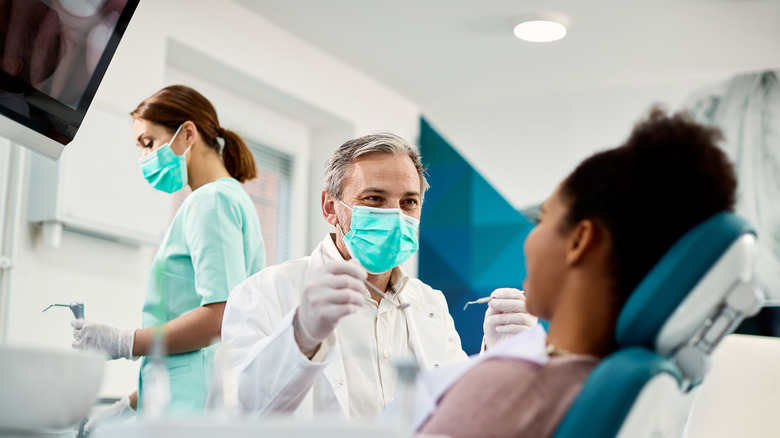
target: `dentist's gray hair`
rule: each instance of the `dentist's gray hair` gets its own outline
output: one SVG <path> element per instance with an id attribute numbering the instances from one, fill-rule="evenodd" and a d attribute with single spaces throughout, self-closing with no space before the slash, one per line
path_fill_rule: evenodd
<path id="1" fill-rule="evenodd" d="M 380 133 L 360 137 L 346 142 L 339 147 L 328 160 L 325 166 L 324 179 L 324 189 L 337 200 L 341 200 L 343 193 L 343 183 L 347 175 L 349 167 L 355 160 L 364 155 L 377 152 L 406 155 L 410 158 L 418 173 L 420 181 L 421 202 L 429 185 L 425 176 L 425 169 L 422 164 L 419 151 L 402 138 L 396 135 L 388 133 Z"/>

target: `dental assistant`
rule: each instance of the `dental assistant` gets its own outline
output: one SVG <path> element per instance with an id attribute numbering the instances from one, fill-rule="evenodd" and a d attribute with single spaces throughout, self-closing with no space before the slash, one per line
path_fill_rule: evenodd
<path id="1" fill-rule="evenodd" d="M 229 297 L 223 322 L 223 345 L 218 352 L 229 365 L 226 378 L 234 377 L 235 381 L 222 387 L 235 387 L 242 408 L 254 417 L 284 413 L 300 418 L 332 416 L 361 421 L 373 421 L 393 399 L 397 381 L 394 360 L 411 357 L 424 369 L 467 359 L 442 293 L 407 275 L 401 266 L 418 248 L 418 227 L 424 193 L 428 186 L 418 151 L 399 136 L 378 133 L 347 141 L 336 150 L 326 164 L 321 204 L 322 216 L 334 228 L 307 257 L 267 268 L 240 284 Z M 523 331 L 527 326 L 495 324 L 485 336 L 487 349 L 496 344 L 502 330 Z M 223 394 L 210 393 L 209 403 L 220 403 L 213 399 Z M 382 294 L 370 290 L 364 282 L 368 282 Z M 525 300 L 519 292 L 516 300 Z"/>
<path id="2" fill-rule="evenodd" d="M 215 109 L 207 99 L 195 90 L 185 86 L 175 85 L 164 88 L 141 103 L 131 114 L 134 119 L 134 135 L 141 150 L 140 170 L 151 187 L 171 194 L 188 185 L 193 191 L 182 203 L 161 243 L 152 263 L 143 310 L 142 329 L 124 330 L 83 320 L 73 320 L 74 334 L 73 348 L 97 349 L 112 359 L 142 357 L 138 392 L 124 398 L 92 418 L 125 415 L 136 409 L 142 411 L 144 384 L 151 364 L 145 356 L 152 353 L 153 327 L 162 326 L 168 355 L 166 362 L 170 379 L 171 399 L 169 411 L 173 414 L 203 412 L 213 367 L 214 339 L 220 337 L 223 313 L 230 291 L 241 282 L 265 266 L 265 251 L 255 205 L 240 184 L 257 176 L 256 164 L 250 150 L 237 134 L 220 126 Z"/>

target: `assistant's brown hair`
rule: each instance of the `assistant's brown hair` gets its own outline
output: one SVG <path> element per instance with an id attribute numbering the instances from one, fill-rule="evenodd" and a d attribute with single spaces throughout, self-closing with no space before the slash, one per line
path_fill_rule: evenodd
<path id="1" fill-rule="evenodd" d="M 247 145 L 239 135 L 232 131 L 223 129 L 220 125 L 215 108 L 208 99 L 192 88 L 182 85 L 172 85 L 162 89 L 139 104 L 137 108 L 131 112 L 131 116 L 164 126 L 172 133 L 184 122 L 191 121 L 195 124 L 205 144 L 219 152 L 221 148 L 216 138 L 221 137 L 224 141 L 224 147 L 221 152 L 223 161 L 227 170 L 233 178 L 241 182 L 253 179 L 257 176 L 257 167 L 253 156 Z"/>

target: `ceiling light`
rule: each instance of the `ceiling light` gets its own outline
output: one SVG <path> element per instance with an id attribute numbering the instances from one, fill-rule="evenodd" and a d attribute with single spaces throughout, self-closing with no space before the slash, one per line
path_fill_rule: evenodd
<path id="1" fill-rule="evenodd" d="M 535 42 L 546 42 L 555 41 L 561 39 L 565 36 L 567 31 L 566 26 L 556 21 L 542 20 L 533 20 L 523 22 L 515 26 L 514 33 L 516 37 L 526 41 Z"/>

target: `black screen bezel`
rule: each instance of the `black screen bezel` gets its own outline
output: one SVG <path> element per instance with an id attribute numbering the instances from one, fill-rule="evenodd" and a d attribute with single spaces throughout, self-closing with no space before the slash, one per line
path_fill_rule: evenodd
<path id="1" fill-rule="evenodd" d="M 29 116 L 18 112 L 12 108 L 0 104 L 0 114 L 14 121 L 63 145 L 70 143 L 75 136 L 93 100 L 99 86 L 125 32 L 130 20 L 136 9 L 140 0 L 128 0 L 125 5 L 110 36 L 105 48 L 87 84 L 76 109 L 70 107 L 27 84 L 17 81 L 17 85 L 24 87 L 23 95 L 30 109 Z"/>

